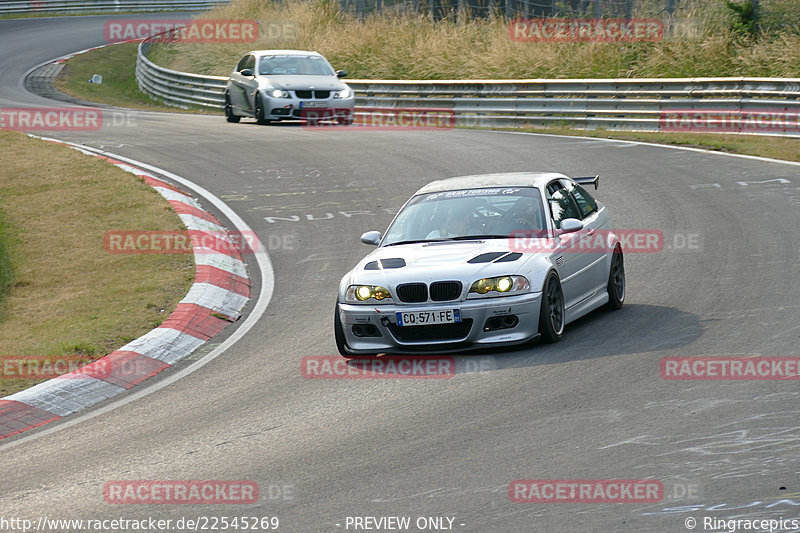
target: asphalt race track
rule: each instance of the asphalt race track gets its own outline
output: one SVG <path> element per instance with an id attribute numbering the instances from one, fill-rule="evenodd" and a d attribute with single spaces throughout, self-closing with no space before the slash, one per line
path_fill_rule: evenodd
<path id="1" fill-rule="evenodd" d="M 288 124 L 261 128 L 251 121 L 228 125 L 222 116 L 116 111 L 128 120 L 93 132 L 58 132 L 51 135 L 138 160 L 193 180 L 225 201 L 267 244 L 275 274 L 274 293 L 264 316 L 238 343 L 201 369 L 149 395 L 70 425 L 71 419 L 0 442 L 0 512 L 5 518 L 164 519 L 234 516 L 279 517 L 281 532 L 356 531 L 347 517 L 411 517 L 411 531 L 419 517 L 450 517 L 454 531 L 682 532 L 689 517 L 698 521 L 694 531 L 725 531 L 704 526 L 703 519 L 800 519 L 800 392 L 795 381 L 677 381 L 661 379 L 659 363 L 665 356 L 800 356 L 800 166 L 624 142 L 460 130 L 391 132 L 321 131 Z M 661 252 L 626 255 L 628 299 L 621 312 L 596 312 L 568 327 L 561 343 L 458 357 L 460 372 L 446 380 L 309 380 L 300 375 L 302 357 L 336 354 L 331 317 L 338 281 L 369 249 L 357 240 L 363 231 L 385 228 L 395 210 L 415 189 L 434 179 L 475 173 L 553 169 L 571 175 L 601 174 L 598 198 L 609 206 L 618 227 L 661 230 L 666 244 Z M 20 80 L 28 69 L 51 58 L 102 43 L 103 17 L 0 20 L 0 106 L 61 105 L 23 91 Z M 103 500 L 103 486 L 111 480 L 208 480 L 255 480 L 261 489 L 255 505 L 112 505 Z M 663 499 L 656 503 L 515 503 L 509 500 L 508 484 L 515 479 L 654 479 L 663 481 Z"/>

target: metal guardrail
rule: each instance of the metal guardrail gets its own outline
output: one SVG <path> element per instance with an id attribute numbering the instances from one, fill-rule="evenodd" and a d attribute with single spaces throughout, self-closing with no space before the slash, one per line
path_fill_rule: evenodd
<path id="1" fill-rule="evenodd" d="M 78 13 L 138 12 L 173 11 L 204 11 L 223 4 L 228 4 L 232 0 L 2 0 L 0 4 L 0 14 L 33 14 Z"/>
<path id="2" fill-rule="evenodd" d="M 664 131 L 666 114 L 687 110 L 720 113 L 721 119 L 709 119 L 720 128 L 719 133 L 730 133 L 725 121 L 737 113 L 770 114 L 768 134 L 800 137 L 800 79 L 752 78 L 649 79 L 573 79 L 404 81 L 398 80 L 347 80 L 348 85 L 356 92 L 356 113 L 385 108 L 432 108 L 454 113 L 457 126 L 480 127 L 567 126 L 576 128 L 639 131 Z M 198 75 L 174 71 L 155 65 L 145 56 L 150 43 L 144 41 L 139 47 L 136 74 L 141 90 L 166 103 L 181 107 L 196 106 L 223 109 L 227 77 Z M 714 133 L 713 126 L 702 131 Z"/>
<path id="3" fill-rule="evenodd" d="M 222 110 L 224 106 L 224 93 L 228 77 L 212 76 L 205 76 L 181 72 L 157 66 L 145 56 L 151 44 L 145 39 L 138 47 L 136 68 L 135 75 L 140 89 L 147 94 L 169 105 L 185 108 L 192 106 L 197 106 Z"/>

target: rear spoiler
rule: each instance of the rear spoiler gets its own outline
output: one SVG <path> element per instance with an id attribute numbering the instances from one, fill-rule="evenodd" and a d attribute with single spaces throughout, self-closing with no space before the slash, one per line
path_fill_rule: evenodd
<path id="1" fill-rule="evenodd" d="M 593 185 L 595 190 L 597 190 L 599 185 L 599 174 L 592 177 L 576 177 L 572 179 L 579 184 L 584 185 Z"/>

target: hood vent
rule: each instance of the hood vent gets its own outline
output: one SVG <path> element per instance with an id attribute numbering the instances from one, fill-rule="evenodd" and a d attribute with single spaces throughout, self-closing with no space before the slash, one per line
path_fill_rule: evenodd
<path id="1" fill-rule="evenodd" d="M 494 261 L 495 263 L 510 262 L 516 261 L 518 259 L 523 255 L 521 253 L 513 252 L 515 253 L 510 253 Z"/>
<path id="2" fill-rule="evenodd" d="M 468 263 L 472 264 L 479 263 L 486 263 L 491 262 L 506 254 L 508 252 L 490 252 L 488 253 L 484 253 L 477 256 L 469 260 Z"/>
<path id="3" fill-rule="evenodd" d="M 513 253 L 505 252 L 489 252 L 478 255 L 466 262 L 472 264 L 493 262 L 497 263 L 506 262 L 513 262 L 520 258 L 523 254 L 515 252 Z"/>
<path id="4" fill-rule="evenodd" d="M 372 270 L 391 269 L 402 268 L 406 266 L 404 259 L 400 258 L 389 258 L 380 260 L 380 265 L 378 261 L 372 261 L 368 263 L 364 266 L 364 270 Z"/>
<path id="5" fill-rule="evenodd" d="M 400 258 L 389 258 L 387 259 L 382 259 L 381 264 L 384 269 L 389 269 L 402 268 L 406 266 L 404 259 Z"/>

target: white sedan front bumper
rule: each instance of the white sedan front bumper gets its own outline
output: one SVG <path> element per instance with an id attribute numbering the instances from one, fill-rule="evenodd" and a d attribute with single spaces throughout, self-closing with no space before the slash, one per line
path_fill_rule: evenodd
<path id="1" fill-rule="evenodd" d="M 542 292 L 517 295 L 456 301 L 398 305 L 392 304 L 355 304 L 339 303 L 339 316 L 347 345 L 354 354 L 412 352 L 451 352 L 490 346 L 514 345 L 528 341 L 537 335 Z M 459 309 L 461 322 L 452 324 L 409 326 L 397 326 L 396 312 L 425 311 L 435 311 L 445 309 Z"/>

